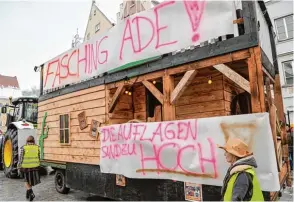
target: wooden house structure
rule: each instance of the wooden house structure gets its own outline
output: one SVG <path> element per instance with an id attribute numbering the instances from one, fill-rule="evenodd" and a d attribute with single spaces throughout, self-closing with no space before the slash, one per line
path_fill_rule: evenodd
<path id="1" fill-rule="evenodd" d="M 220 116 L 266 112 L 270 112 L 272 130 L 280 176 L 281 185 L 285 182 L 289 174 L 289 168 L 285 123 L 279 73 L 278 71 L 272 25 L 263 1 L 242 1 L 242 14 L 233 23 L 238 24 L 239 36 L 233 37 L 228 37 L 224 40 L 220 38 L 214 43 L 204 43 L 199 47 L 179 53 L 163 55 L 160 59 L 139 65 L 136 67 L 109 74 L 53 91 L 40 96 L 38 110 L 38 126 L 43 157 L 42 164 L 52 166 L 65 181 L 68 187 L 119 200 L 184 200 L 183 182 L 175 182 L 168 180 L 150 180 L 126 179 L 126 187 L 120 187 L 115 184 L 115 175 L 101 173 L 99 168 L 100 150 L 100 142 L 95 133 L 95 126 L 100 125 L 118 124 L 133 121 L 152 122 Z M 203 200 L 220 200 L 220 188 L 212 186 L 202 185 Z M 264 195 L 266 200 L 273 200 L 277 198 L 278 192 L 270 193 L 265 191 Z M 41 69 L 41 87 L 43 83 L 43 73 Z"/>

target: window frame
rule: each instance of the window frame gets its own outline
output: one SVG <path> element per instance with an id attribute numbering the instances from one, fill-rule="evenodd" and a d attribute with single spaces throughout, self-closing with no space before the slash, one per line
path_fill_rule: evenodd
<path id="1" fill-rule="evenodd" d="M 70 125 L 70 114 L 59 114 L 59 144 L 62 145 L 69 145 L 71 144 Z M 65 128 L 65 120 L 64 118 L 64 122 L 63 124 L 64 128 L 61 128 L 61 117 L 67 115 L 68 117 L 68 128 Z M 68 130 L 68 143 L 65 142 L 65 130 Z M 62 130 L 64 134 L 63 138 L 64 142 L 63 143 L 60 141 L 61 137 L 61 132 Z"/>
<path id="2" fill-rule="evenodd" d="M 100 32 L 100 22 L 98 22 L 95 26 L 95 32 L 96 34 L 99 30 Z M 99 29 L 97 31 L 97 27 L 99 24 Z"/>
<path id="3" fill-rule="evenodd" d="M 293 19 L 293 14 L 288 14 L 283 16 L 282 16 L 274 19 L 275 28 L 277 35 L 276 33 L 277 39 L 278 40 L 276 41 L 281 42 L 289 40 L 293 40 L 293 36 L 292 38 L 289 38 L 288 33 L 288 28 L 286 22 L 286 18 L 290 16 L 292 16 Z M 277 21 L 281 19 L 283 19 L 283 26 L 285 30 L 286 36 L 286 38 L 285 39 L 281 39 L 279 38 L 279 34 L 277 25 Z"/>
<path id="4" fill-rule="evenodd" d="M 294 60 L 286 60 L 282 62 L 282 66 L 284 75 L 284 81 L 286 86 L 293 86 L 293 82 L 292 84 L 288 84 L 287 81 L 286 73 L 284 64 L 290 62 L 292 63 L 292 72 L 293 70 Z M 294 79 L 294 76 L 291 77 Z"/>

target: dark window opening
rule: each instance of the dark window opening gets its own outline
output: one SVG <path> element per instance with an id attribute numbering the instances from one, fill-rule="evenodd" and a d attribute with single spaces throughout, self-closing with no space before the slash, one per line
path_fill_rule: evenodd
<path id="1" fill-rule="evenodd" d="M 161 104 L 155 96 L 154 98 L 154 96 L 147 88 L 146 91 L 146 105 L 147 117 L 154 117 L 154 113 L 155 107 L 159 105 L 161 106 Z M 163 93 L 163 83 L 160 81 L 156 81 L 156 83 L 154 84 L 157 89 L 162 93 Z"/>

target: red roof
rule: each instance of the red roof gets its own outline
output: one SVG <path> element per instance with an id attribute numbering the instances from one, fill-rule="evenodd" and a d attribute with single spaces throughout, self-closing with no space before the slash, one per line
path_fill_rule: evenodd
<path id="1" fill-rule="evenodd" d="M 15 77 L 5 76 L 0 74 L 0 88 L 4 88 L 11 87 L 19 88 L 19 84 L 16 75 Z"/>

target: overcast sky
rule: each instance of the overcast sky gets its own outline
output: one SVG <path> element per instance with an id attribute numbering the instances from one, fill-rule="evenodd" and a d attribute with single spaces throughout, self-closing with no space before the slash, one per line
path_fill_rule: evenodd
<path id="1" fill-rule="evenodd" d="M 83 37 L 86 27 L 92 0 L 44 0 L 26 1 L 0 0 L 0 74 L 10 76 L 17 76 L 21 90 L 29 89 L 32 85 L 39 87 L 39 73 L 34 72 L 34 66 L 39 65 L 70 49 L 72 39 L 78 27 L 80 36 Z M 96 0 L 96 5 L 108 16 L 114 21 L 116 21 L 116 14 L 119 10 L 119 4 L 124 0 Z"/>

